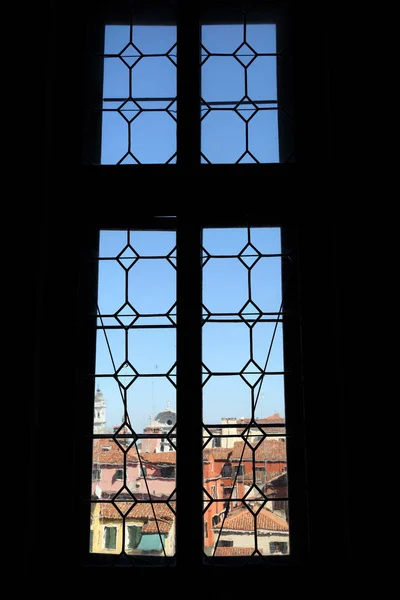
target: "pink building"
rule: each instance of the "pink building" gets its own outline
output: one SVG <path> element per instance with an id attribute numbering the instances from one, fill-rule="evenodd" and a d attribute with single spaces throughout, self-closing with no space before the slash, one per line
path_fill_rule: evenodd
<path id="1" fill-rule="evenodd" d="M 103 492 L 117 492 L 125 485 L 129 490 L 134 491 L 137 479 L 140 473 L 140 465 L 136 449 L 132 448 L 125 452 L 113 439 L 95 439 L 93 443 L 92 474 L 92 493 L 100 497 Z M 126 473 L 126 479 L 123 478 Z"/>
<path id="2" fill-rule="evenodd" d="M 122 493 L 127 494 L 131 493 L 139 497 L 156 497 L 165 498 L 170 496 L 176 487 L 175 473 L 176 457 L 176 452 L 145 452 L 139 456 L 135 448 L 130 448 L 126 451 L 112 439 L 94 440 L 93 447 L 92 482 L 92 494 L 98 497 L 109 497 L 124 488 Z"/>
<path id="3" fill-rule="evenodd" d="M 176 451 L 168 452 L 145 452 L 141 453 L 142 465 L 141 475 L 137 479 L 138 490 L 148 493 L 155 496 L 165 497 L 169 497 L 175 489 L 176 485 Z"/>

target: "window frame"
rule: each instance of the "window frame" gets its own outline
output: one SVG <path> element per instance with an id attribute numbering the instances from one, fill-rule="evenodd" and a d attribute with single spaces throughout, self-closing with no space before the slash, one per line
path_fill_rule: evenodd
<path id="1" fill-rule="evenodd" d="M 200 450 L 203 444 L 201 354 L 202 320 L 201 316 L 202 298 L 201 289 L 202 263 L 201 256 L 202 230 L 209 227 L 220 228 L 227 225 L 227 218 L 209 218 L 180 215 L 173 219 L 150 217 L 142 220 L 138 217 L 121 216 L 120 229 L 123 223 L 128 229 L 177 230 L 177 309 L 179 316 L 177 331 L 177 421 L 188 422 L 190 427 L 177 428 L 176 487 L 178 496 L 180 489 L 185 489 L 185 496 L 191 500 L 177 504 L 176 531 L 176 563 L 178 569 L 208 568 L 203 556 L 202 497 L 197 482 L 203 479 L 203 456 Z M 286 431 L 291 433 L 287 439 L 287 458 L 296 500 L 293 507 L 290 499 L 290 516 L 291 554 L 279 557 L 280 565 L 294 566 L 301 564 L 306 555 L 308 541 L 305 484 L 305 460 L 303 443 L 302 404 L 299 324 L 289 328 L 284 336 L 285 369 L 289 368 L 297 382 L 296 386 L 285 384 L 287 398 L 286 403 Z M 84 254 L 89 258 L 86 262 L 86 270 L 81 273 L 86 285 L 86 292 L 82 288 L 84 305 L 90 314 L 96 314 L 97 267 L 96 258 L 100 229 L 97 223 L 92 236 L 85 234 L 85 244 L 94 244 Z M 297 241 L 297 227 L 267 221 L 258 215 L 246 215 L 229 222 L 230 227 L 281 227 L 282 253 Z M 89 323 L 85 312 L 81 312 L 84 335 L 80 344 L 86 350 L 80 370 L 86 373 L 95 373 L 95 350 L 96 327 L 93 319 Z M 287 310 L 293 310 L 294 322 L 298 322 L 299 312 L 296 268 L 290 272 L 294 280 L 287 289 L 285 303 Z M 92 406 L 89 406 L 86 423 L 82 420 L 82 443 L 87 446 L 81 450 L 87 455 L 81 465 L 91 461 Z M 215 563 L 234 568 L 246 568 L 245 561 L 239 557 L 214 557 Z M 99 565 L 99 557 L 88 553 L 89 544 L 83 541 L 81 559 L 84 566 Z M 90 520 L 90 504 L 82 500 L 89 497 L 85 484 L 81 490 L 81 521 Z M 92 399 L 94 382 L 85 377 L 80 383 L 87 405 Z M 115 556 L 101 556 L 100 562 L 107 565 L 113 563 Z M 156 568 L 168 561 L 159 556 L 152 564 Z M 184 550 L 188 543 L 194 550 L 189 554 Z M 185 524 L 189 521 L 197 525 L 188 530 Z M 283 260 L 282 277 L 285 281 L 285 269 Z M 190 395 L 192 403 L 185 401 Z M 179 448 L 185 448 L 186 452 L 179 452 Z"/>
<path id="2" fill-rule="evenodd" d="M 293 170 L 292 156 L 295 151 L 295 121 L 290 127 L 282 111 L 278 111 L 279 154 L 283 162 L 252 164 L 201 164 L 201 121 L 200 117 L 201 79 L 200 57 L 201 29 L 202 24 L 221 22 L 222 24 L 241 23 L 233 16 L 229 0 L 217 3 L 218 18 L 215 17 L 215 7 L 205 12 L 200 1 L 188 4 L 181 0 L 174 0 L 169 3 L 148 2 L 146 10 L 142 5 L 135 17 L 135 23 L 157 25 L 174 24 L 177 28 L 177 97 L 178 101 L 177 124 L 177 164 L 101 165 L 101 111 L 97 108 L 102 106 L 103 61 L 105 25 L 121 24 L 130 25 L 130 18 L 123 4 L 106 2 L 99 8 L 95 18 L 88 16 L 85 32 L 87 47 L 91 49 L 85 53 L 85 95 L 84 136 L 82 142 L 82 160 L 86 170 L 99 167 L 110 172 L 121 166 L 128 172 L 133 169 L 132 176 L 145 176 L 151 171 L 159 171 L 159 175 L 175 176 L 179 173 L 184 175 L 207 176 L 217 173 L 232 172 L 240 167 L 239 175 L 270 174 L 281 175 L 283 165 Z M 293 114 L 293 74 L 292 70 L 293 22 L 293 9 L 291 0 L 263 1 L 241 0 L 242 9 L 259 10 L 261 24 L 277 24 L 277 51 L 285 47 L 285 60 L 277 60 L 277 79 L 278 101 L 289 113 Z"/>
<path id="3" fill-rule="evenodd" d="M 153 195 L 160 193 L 160 201 L 156 200 L 157 212 L 175 212 L 173 190 L 185 180 L 200 199 L 198 209 L 215 217 L 218 210 L 228 215 L 224 222 L 228 227 L 235 223 L 230 203 L 244 197 L 246 190 L 236 179 L 262 176 L 265 184 L 264 204 L 260 210 L 273 222 L 290 224 L 299 223 L 301 232 L 301 247 L 302 296 L 306 298 L 303 324 L 305 356 L 308 372 L 326 372 L 326 364 L 335 364 L 335 350 L 327 347 L 326 340 L 335 333 L 326 318 L 326 311 L 333 308 L 333 320 L 338 318 L 334 302 L 328 295 L 335 277 L 332 256 L 345 265 L 345 249 L 336 254 L 335 245 L 342 241 L 340 233 L 344 231 L 345 247 L 356 250 L 350 229 L 326 220 L 316 228 L 313 223 L 315 213 L 291 201 L 306 197 L 318 204 L 329 151 L 329 138 L 326 131 L 328 117 L 324 92 L 326 54 L 316 50 L 324 47 L 324 31 L 314 25 L 321 22 L 313 3 L 300 0 L 295 8 L 295 66 L 296 164 L 252 165 L 214 165 L 195 166 L 191 164 L 178 166 L 146 165 L 115 169 L 83 164 L 82 138 L 89 131 L 81 108 L 91 106 L 91 94 L 86 92 L 96 78 L 83 65 L 86 48 L 85 28 L 97 18 L 95 3 L 81 3 L 78 12 L 73 5 L 54 6 L 47 29 L 42 26 L 46 44 L 47 65 L 42 71 L 46 101 L 45 181 L 43 188 L 45 200 L 38 210 L 43 217 L 40 241 L 36 240 L 39 260 L 38 288 L 39 304 L 36 330 L 40 354 L 35 360 L 39 372 L 32 429 L 35 464 L 48 454 L 48 431 L 53 430 L 57 407 L 53 405 L 55 388 L 66 406 L 71 402 L 71 389 L 75 389 L 80 402 L 90 397 L 90 384 L 76 385 L 75 373 L 79 381 L 83 375 L 79 367 L 87 349 L 85 343 L 77 351 L 78 361 L 69 348 L 88 334 L 81 319 L 81 308 L 89 305 L 95 277 L 82 281 L 82 264 L 94 253 L 98 227 L 126 227 L 119 215 L 138 216 L 152 225 L 143 205 L 132 207 L 132 177 L 140 186 L 154 181 Z M 320 506 L 318 496 L 331 489 L 332 479 L 320 471 L 321 462 L 315 456 L 325 456 L 327 468 L 337 465 L 338 449 L 332 450 L 326 440 L 337 434 L 338 423 L 320 402 L 320 391 L 325 382 L 321 375 L 313 373 L 305 382 L 309 400 L 319 411 L 318 416 L 305 411 L 304 423 L 307 435 L 304 444 L 314 457 L 307 466 L 307 486 L 312 498 L 309 513 L 313 523 L 314 553 L 306 552 L 305 560 L 334 564 L 344 544 L 336 538 L 334 524 L 328 525 L 327 532 L 321 525 L 326 517 L 326 506 L 334 508 L 332 524 L 340 513 L 336 499 L 331 502 L 325 494 Z M 61 460 L 65 467 L 67 485 L 73 492 L 73 511 L 66 505 L 67 522 L 84 532 L 87 524 L 81 513 L 80 495 L 91 467 L 82 433 L 91 418 L 84 405 L 79 415 L 74 405 L 72 424 L 74 455 L 83 461 L 71 460 L 70 450 L 59 447 L 57 458 L 47 457 L 56 472 Z M 49 564 L 60 570 L 66 565 L 79 569 L 84 563 L 83 554 L 87 549 L 86 540 L 79 540 L 81 551 L 77 556 L 74 547 L 67 542 L 53 554 L 48 551 L 54 544 L 53 537 L 40 531 L 42 547 Z M 35 518 L 44 504 L 38 491 L 48 484 L 40 474 L 41 466 L 32 468 Z M 59 307 L 64 308 L 65 338 L 70 344 L 61 343 L 60 332 L 53 329 L 59 317 Z M 114 196 L 117 189 L 119 214 L 110 214 L 110 199 Z M 65 365 L 65 389 L 59 389 L 59 364 Z M 339 382 L 334 378 L 325 394 L 332 399 Z M 222 186 L 230 200 L 229 204 L 214 191 Z M 320 333 L 312 329 L 317 316 L 324 322 Z M 49 518 L 59 519 L 59 508 L 48 508 Z M 30 563 L 40 570 L 43 564 L 32 554 Z M 192 205 L 185 215 L 189 222 L 197 208 Z M 325 295 L 325 302 L 316 304 L 309 299 Z M 314 433 L 322 424 L 324 436 Z M 77 319 L 70 308 L 77 303 Z M 64 235 L 69 244 L 59 246 Z M 72 429 L 65 427 L 65 435 L 70 437 Z M 61 410 L 58 422 L 64 422 Z"/>

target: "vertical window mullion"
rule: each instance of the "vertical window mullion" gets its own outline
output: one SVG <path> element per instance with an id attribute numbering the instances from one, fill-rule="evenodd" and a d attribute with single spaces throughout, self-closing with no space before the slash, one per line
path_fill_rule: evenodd
<path id="1" fill-rule="evenodd" d="M 103 59 L 105 36 L 105 22 L 101 14 L 98 18 L 92 17 L 92 21 L 88 20 L 86 31 L 86 42 L 87 48 L 85 56 L 84 86 L 85 102 L 85 107 L 83 125 L 83 139 L 84 145 L 83 162 L 97 165 L 101 165 L 102 137 L 102 109 L 104 66 L 104 57 Z"/>
<path id="2" fill-rule="evenodd" d="M 179 166 L 190 167 L 198 165 L 200 161 L 200 29 L 197 0 L 188 1 L 178 0 L 178 9 L 177 46 L 178 50 L 177 67 L 177 120 L 177 162 Z"/>
<path id="3" fill-rule="evenodd" d="M 177 490 L 176 544 L 177 564 L 186 572 L 201 565 L 203 552 L 202 485 L 202 397 L 201 374 L 201 230 L 195 219 L 178 219 L 177 238 L 177 468 L 176 472 Z"/>
<path id="4" fill-rule="evenodd" d="M 300 563 L 307 550 L 307 505 L 305 485 L 305 443 L 304 416 L 303 382 L 301 352 L 301 337 L 300 315 L 301 311 L 299 293 L 299 275 L 298 271 L 299 253 L 298 247 L 299 243 L 297 227 L 282 227 L 282 253 L 289 253 L 290 261 L 285 261 L 282 266 L 282 277 L 284 289 L 282 310 L 289 315 L 283 319 L 284 358 L 286 375 L 285 380 L 285 410 L 288 434 L 287 441 L 288 481 L 289 489 L 289 516 L 290 538 L 290 552 L 294 563 Z"/>

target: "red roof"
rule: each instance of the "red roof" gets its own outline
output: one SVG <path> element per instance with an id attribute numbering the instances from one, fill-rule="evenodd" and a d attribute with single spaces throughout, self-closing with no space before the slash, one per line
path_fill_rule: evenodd
<path id="1" fill-rule="evenodd" d="M 203 454 L 203 458 L 204 460 L 208 460 L 210 455 L 211 453 L 214 459 L 215 460 L 222 460 L 227 461 L 232 451 L 232 448 L 226 448 L 216 447 L 214 448 L 208 448 L 204 449 Z"/>
<path id="2" fill-rule="evenodd" d="M 157 522 L 154 520 L 150 520 L 142 526 L 142 533 L 150 534 L 151 533 L 168 533 L 171 529 L 173 524 L 172 520 L 163 519 L 157 518 Z"/>
<path id="3" fill-rule="evenodd" d="M 287 485 L 287 476 L 286 478 L 287 472 L 285 471 L 262 471 L 262 482 L 267 482 L 269 483 L 274 482 L 281 483 L 281 485 Z M 250 471 L 243 476 L 243 479 L 246 484 L 255 483 L 259 483 L 257 480 L 258 472 L 254 478 L 254 472 Z M 265 474 L 265 479 L 263 478 Z"/>
<path id="4" fill-rule="evenodd" d="M 281 417 L 278 413 L 274 413 L 274 414 L 268 417 L 264 418 L 256 418 L 255 420 L 256 424 L 285 424 L 285 418 Z M 246 424 L 250 423 L 251 419 L 249 418 L 240 418 L 238 419 L 237 420 L 237 424 Z"/>
<path id="5" fill-rule="evenodd" d="M 223 530 L 248 531 L 254 532 L 255 522 L 256 521 L 257 530 L 278 531 L 288 531 L 288 524 L 285 520 L 278 516 L 268 509 L 263 507 L 255 517 L 247 508 L 240 508 L 238 509 L 234 509 L 227 517 L 214 527 L 214 529 L 220 529 L 223 525 Z"/>
<path id="6" fill-rule="evenodd" d="M 169 506 L 165 503 L 138 503 L 126 514 L 132 504 L 131 502 L 116 502 L 116 503 L 123 514 L 129 519 L 154 519 L 154 515 L 158 519 L 166 519 L 172 521 L 175 515 Z M 112 503 L 101 503 L 100 511 L 103 518 L 114 519 L 120 519 L 122 518 L 120 513 Z M 173 500 L 170 505 L 175 508 Z"/>
<path id="7" fill-rule="evenodd" d="M 231 547 L 217 547 L 215 552 L 215 556 L 248 556 L 254 553 L 255 549 L 250 547 L 237 547 L 233 546 Z"/>
<path id="8" fill-rule="evenodd" d="M 124 460 L 124 452 L 120 446 L 112 439 L 95 439 L 93 442 L 93 452 L 92 456 L 93 464 L 111 464 L 109 465 L 123 464 Z M 127 452 L 127 462 L 138 462 L 138 455 L 135 447 L 133 445 Z"/>
<path id="9" fill-rule="evenodd" d="M 275 439 L 267 438 L 260 443 L 255 452 L 255 457 L 256 461 L 279 461 L 286 462 L 287 458 L 286 453 L 286 442 Z M 243 460 L 252 460 L 254 449 L 244 442 L 240 441 L 239 442 L 235 442 L 231 457 L 232 461 L 240 460 L 241 456 Z M 243 456 L 242 455 L 244 443 L 245 445 Z"/>
<path id="10" fill-rule="evenodd" d="M 144 452 L 140 455 L 143 461 L 148 463 L 157 464 L 171 464 L 176 465 L 176 451 L 171 451 L 169 452 Z"/>

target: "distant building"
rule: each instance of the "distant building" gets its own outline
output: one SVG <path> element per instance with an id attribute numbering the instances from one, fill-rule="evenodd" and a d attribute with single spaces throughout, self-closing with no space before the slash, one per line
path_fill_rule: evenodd
<path id="1" fill-rule="evenodd" d="M 95 397 L 94 402 L 94 423 L 93 430 L 94 434 L 99 434 L 106 433 L 106 401 L 103 394 L 99 388 L 97 388 Z"/>
<path id="2" fill-rule="evenodd" d="M 251 422 L 250 418 L 241 417 L 221 418 L 221 427 L 208 428 L 211 433 L 215 436 L 212 440 L 212 447 L 233 448 L 235 444 L 241 436 L 249 441 L 254 442 L 262 438 L 264 434 L 276 436 L 276 439 L 285 440 L 286 431 L 285 426 L 285 419 L 275 412 L 273 415 L 265 418 L 258 418 Z"/>
<path id="3" fill-rule="evenodd" d="M 166 409 L 158 413 L 154 419 L 151 419 L 150 425 L 144 429 L 144 434 L 158 434 L 159 437 L 153 438 L 141 439 L 141 452 L 168 452 L 175 451 L 175 439 L 174 434 L 168 436 L 176 423 L 176 412 L 170 409 L 168 402 L 166 408 Z"/>
<path id="4" fill-rule="evenodd" d="M 134 506 L 132 502 L 118 502 L 118 510 L 112 503 L 96 503 L 92 505 L 90 540 L 90 551 L 94 553 L 119 554 L 123 551 L 132 555 L 143 555 L 172 556 L 175 552 L 175 516 L 173 510 L 168 506 L 164 504 L 138 503 Z M 125 527 L 125 535 L 123 535 L 123 527 Z M 171 502 L 173 508 L 175 503 Z"/>
<path id="5" fill-rule="evenodd" d="M 124 497 L 140 499 L 143 495 L 147 498 L 166 499 L 170 497 L 176 486 L 175 476 L 176 460 L 176 452 L 138 453 L 134 446 L 124 448 L 122 440 L 118 443 L 111 439 L 98 439 L 93 442 L 92 477 L 92 495 L 98 498 L 114 497 L 117 492 L 119 498 Z"/>
<path id="6" fill-rule="evenodd" d="M 224 519 L 213 528 L 217 547 L 214 555 L 223 556 L 247 555 L 255 551 L 255 537 L 257 537 L 258 552 L 264 555 L 279 554 L 289 554 L 289 527 L 287 522 L 267 508 L 261 508 L 255 516 L 248 508 L 236 508 Z"/>

